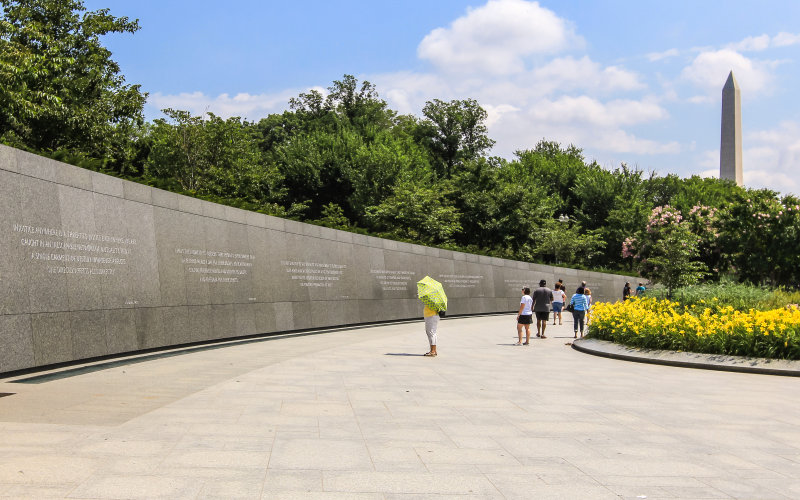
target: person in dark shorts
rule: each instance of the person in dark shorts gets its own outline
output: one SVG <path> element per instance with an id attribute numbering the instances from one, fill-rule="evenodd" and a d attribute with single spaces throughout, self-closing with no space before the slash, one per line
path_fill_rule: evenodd
<path id="1" fill-rule="evenodd" d="M 546 287 L 546 280 L 540 280 L 539 287 L 534 291 L 532 296 L 533 302 L 533 311 L 536 315 L 537 321 L 537 337 L 546 338 L 545 331 L 549 318 L 549 314 L 553 298 L 553 294 L 551 290 Z"/>
<path id="2" fill-rule="evenodd" d="M 517 318 L 517 325 L 518 341 L 516 345 L 529 345 L 530 337 L 530 326 L 532 323 L 532 309 L 533 301 L 530 295 L 530 287 L 526 287 L 522 289 L 523 295 L 521 299 L 520 306 Z M 526 339 L 524 344 L 522 342 L 522 333 L 523 325 L 526 332 Z"/>
<path id="3" fill-rule="evenodd" d="M 631 296 L 632 289 L 631 288 L 630 282 L 626 282 L 624 287 L 623 290 L 623 301 L 629 300 Z"/>

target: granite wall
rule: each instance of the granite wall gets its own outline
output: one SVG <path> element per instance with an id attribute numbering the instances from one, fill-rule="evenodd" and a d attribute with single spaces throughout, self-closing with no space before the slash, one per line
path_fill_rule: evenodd
<path id="1" fill-rule="evenodd" d="M 111 177 L 0 145 L 0 373 L 146 349 L 241 336 L 331 326 L 421 317 L 421 304 L 415 297 L 415 282 L 427 274 L 445 283 L 451 315 L 512 311 L 517 309 L 521 286 L 563 278 L 572 292 L 579 281 L 587 280 L 597 300 L 617 300 L 626 278 L 622 276 L 594 273 L 467 254 L 386 240 L 300 223 L 210 203 Z"/>

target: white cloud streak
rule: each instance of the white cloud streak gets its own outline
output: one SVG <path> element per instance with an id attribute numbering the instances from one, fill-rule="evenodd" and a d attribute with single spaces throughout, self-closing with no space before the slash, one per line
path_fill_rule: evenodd
<path id="1" fill-rule="evenodd" d="M 654 62 L 669 58 L 675 57 L 679 55 L 678 49 L 674 48 L 665 51 L 659 52 L 648 53 L 646 56 L 649 61 Z"/>
<path id="2" fill-rule="evenodd" d="M 785 32 L 781 32 L 772 37 L 766 34 L 747 37 L 740 41 L 728 45 L 727 48 L 737 51 L 762 51 L 770 48 L 783 47 L 800 44 L 800 34 L 796 34 Z"/>

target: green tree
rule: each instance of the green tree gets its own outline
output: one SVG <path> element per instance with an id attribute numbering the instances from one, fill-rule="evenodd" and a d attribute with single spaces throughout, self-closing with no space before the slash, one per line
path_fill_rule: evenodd
<path id="1" fill-rule="evenodd" d="M 606 245 L 598 231 L 584 231 L 578 223 L 573 223 L 568 220 L 550 219 L 537 229 L 533 254 L 537 258 L 547 263 L 558 264 L 572 264 L 584 267 L 597 255 L 601 253 L 601 249 Z"/>
<path id="2" fill-rule="evenodd" d="M 720 223 L 719 246 L 724 252 L 723 257 L 730 269 L 743 281 L 747 281 L 757 284 L 796 287 L 800 280 L 800 254 L 797 250 L 797 243 L 800 239 L 800 199 L 790 195 L 779 199 L 776 193 L 769 190 L 751 190 L 743 194 L 743 200 L 733 202 L 720 211 Z"/>
<path id="3" fill-rule="evenodd" d="M 488 114 L 474 99 L 454 100 L 447 102 L 436 99 L 427 102 L 422 111 L 426 119 L 421 122 L 420 127 L 421 138 L 428 146 L 432 154 L 434 167 L 440 178 L 451 178 L 456 165 L 464 161 L 475 159 L 492 147 L 495 143 L 487 135 L 487 129 L 485 123 Z"/>
<path id="4" fill-rule="evenodd" d="M 707 275 L 705 266 L 699 259 L 699 237 L 692 232 L 690 224 L 684 220 L 681 212 L 667 205 L 654 208 L 645 229 L 637 238 L 627 240 L 626 247 L 633 244 L 636 249 L 634 258 L 637 262 L 640 275 L 666 287 L 670 298 L 675 289 L 697 283 Z M 622 252 L 626 253 L 625 246 Z"/>
<path id="5" fill-rule="evenodd" d="M 268 162 L 258 148 L 256 139 L 258 131 L 254 126 L 235 117 L 226 120 L 208 112 L 205 118 L 183 111 L 167 109 L 163 111 L 169 118 L 156 120 L 150 133 L 151 148 L 147 163 L 147 176 L 175 182 L 184 190 L 201 194 L 208 194 L 226 198 L 238 199 L 261 206 L 271 213 L 280 212 L 275 204 L 281 201 L 285 194 L 281 176 L 276 167 Z"/>
<path id="6" fill-rule="evenodd" d="M 104 159 L 130 160 L 132 153 L 127 150 L 133 129 L 143 122 L 142 110 L 146 97 L 137 85 L 126 85 L 118 64 L 111 59 L 111 53 L 101 44 L 100 37 L 110 33 L 136 32 L 139 28 L 138 22 L 112 16 L 107 9 L 87 12 L 81 0 L 0 0 L 3 9 L 0 21 L 0 138 L 7 143 L 46 152 L 64 150 Z"/>
<path id="7" fill-rule="evenodd" d="M 449 196 L 461 213 L 461 230 L 455 237 L 458 244 L 479 249 L 490 249 L 504 256 L 532 257 L 531 249 L 537 228 L 553 214 L 553 201 L 543 186 L 536 184 L 532 178 L 515 178 L 514 166 L 499 158 L 479 158 L 463 162 L 448 183 Z"/>
<path id="8" fill-rule="evenodd" d="M 419 241 L 420 243 L 435 244 L 450 242 L 454 234 L 460 230 L 458 210 L 450 204 L 442 192 L 424 183 L 416 184 L 401 182 L 395 187 L 394 194 L 378 205 L 367 208 L 367 217 L 371 220 L 377 229 L 397 237 Z"/>

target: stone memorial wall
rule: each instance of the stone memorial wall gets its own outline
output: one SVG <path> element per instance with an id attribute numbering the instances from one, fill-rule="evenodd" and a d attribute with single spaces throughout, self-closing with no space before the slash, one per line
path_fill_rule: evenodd
<path id="1" fill-rule="evenodd" d="M 342 325 L 421 318 L 421 304 L 416 297 L 416 282 L 427 274 L 442 282 L 449 296 L 449 315 L 516 311 L 522 286 L 563 278 L 572 292 L 581 279 L 589 283 L 596 300 L 617 300 L 627 277 L 539 265 L 461 253 L 360 235 L 287 220 L 198 200 L 75 167 L 0 145 L 0 373 L 134 351 L 250 335 Z"/>

